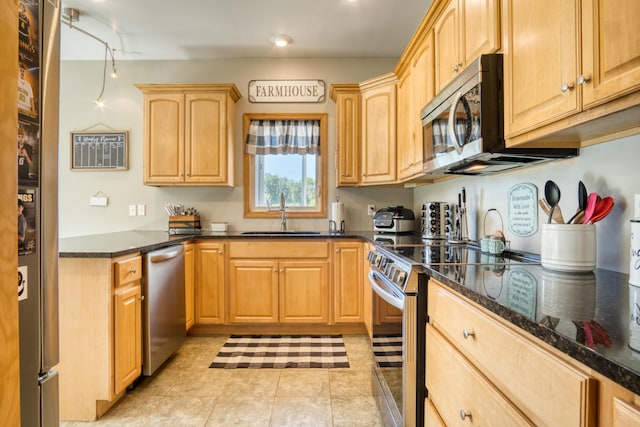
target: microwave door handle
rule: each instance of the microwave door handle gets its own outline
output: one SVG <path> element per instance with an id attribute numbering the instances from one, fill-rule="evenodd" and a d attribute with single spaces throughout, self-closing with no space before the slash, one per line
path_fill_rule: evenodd
<path id="1" fill-rule="evenodd" d="M 455 114 L 457 107 L 458 103 L 464 94 L 461 92 L 457 92 L 450 108 L 448 120 L 448 124 L 447 129 L 449 136 L 452 139 L 454 147 L 458 153 L 458 154 L 462 154 L 463 150 L 463 147 L 457 137 L 455 126 Z"/>

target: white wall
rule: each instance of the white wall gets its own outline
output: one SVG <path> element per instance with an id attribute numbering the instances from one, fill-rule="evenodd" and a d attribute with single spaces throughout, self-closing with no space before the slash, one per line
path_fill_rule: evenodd
<path id="1" fill-rule="evenodd" d="M 540 231 L 528 238 L 519 238 L 507 229 L 507 196 L 510 188 L 519 183 L 526 182 L 535 184 L 538 189 L 538 198 L 544 198 L 544 184 L 549 178 L 557 183 L 561 190 L 560 206 L 566 221 L 575 212 L 577 205 L 578 181 L 583 180 L 588 192 L 594 191 L 603 196 L 612 196 L 616 204 L 613 211 L 603 221 L 596 223 L 598 244 L 597 263 L 599 267 L 628 273 L 629 264 L 629 220 L 633 217 L 634 194 L 640 194 L 640 134 L 629 137 L 585 148 L 580 151 L 579 157 L 486 177 L 463 177 L 417 188 L 414 194 L 414 209 L 418 212 L 425 201 L 445 201 L 457 203 L 457 194 L 464 185 L 467 195 L 471 239 L 482 237 L 484 216 L 488 209 L 496 207 L 503 217 L 506 237 L 512 248 L 536 253 L 540 252 Z M 499 221 L 491 216 L 487 218 L 488 233 L 499 228 Z M 546 221 L 545 215 L 539 210 L 539 224 Z"/>
<path id="2" fill-rule="evenodd" d="M 167 216 L 162 206 L 169 201 L 195 206 L 202 212 L 203 222 L 225 221 L 235 230 L 266 230 L 278 228 L 278 220 L 243 219 L 242 154 L 242 114 L 246 112 L 327 112 L 329 118 L 328 203 L 340 196 L 346 207 L 346 221 L 348 230 L 371 230 L 371 220 L 366 214 L 366 204 L 374 204 L 378 207 L 394 204 L 410 206 L 419 214 L 422 203 L 430 200 L 454 202 L 463 185 L 467 190 L 471 238 L 480 237 L 484 213 L 490 208 L 499 209 L 505 222 L 505 233 L 513 248 L 539 253 L 539 232 L 529 238 L 516 238 L 507 228 L 507 192 L 516 183 L 527 182 L 535 184 L 541 198 L 546 179 L 553 179 L 562 189 L 560 207 L 567 218 L 577 206 L 577 183 L 581 178 L 589 190 L 614 197 L 617 206 L 606 219 L 598 224 L 598 267 L 628 272 L 629 220 L 632 216 L 633 195 L 640 192 L 640 135 L 634 136 L 585 148 L 576 158 L 489 177 L 461 177 L 413 189 L 355 188 L 335 188 L 335 104 L 329 97 L 328 89 L 332 83 L 350 83 L 362 81 L 389 72 L 395 66 L 396 60 L 235 60 L 210 61 L 118 62 L 119 79 L 108 79 L 104 96 L 108 106 L 102 112 L 92 104 L 101 89 L 102 62 L 64 62 L 61 69 L 60 168 L 60 236 L 64 237 L 134 229 L 163 230 L 167 229 Z M 172 188 L 142 186 L 142 96 L 133 83 L 196 83 L 234 82 L 244 97 L 237 103 L 235 178 L 235 188 Z M 128 130 L 130 139 L 129 170 L 119 172 L 69 171 L 69 132 L 97 125 L 95 129 Z M 327 85 L 327 101 L 319 104 L 250 104 L 246 98 L 248 82 L 254 79 L 323 79 Z M 290 219 L 292 229 L 328 230 L 328 219 Z M 110 198 L 107 208 L 88 206 L 89 197 L 100 190 Z M 128 204 L 147 204 L 147 216 L 128 217 Z M 498 226 L 488 221 L 489 232 Z"/>
<path id="3" fill-rule="evenodd" d="M 331 83 L 356 83 L 391 71 L 398 59 L 346 60 L 276 60 L 236 59 L 232 60 L 198 61 L 118 62 L 118 79 L 107 78 L 104 96 L 107 106 L 104 110 L 97 109 L 93 102 L 101 89 L 103 62 L 63 62 L 61 68 L 60 133 L 60 236 L 65 237 L 135 229 L 167 230 L 167 215 L 163 208 L 165 203 L 174 202 L 196 207 L 201 212 L 203 225 L 213 221 L 227 221 L 231 230 L 269 230 L 279 228 L 279 219 L 243 219 L 242 152 L 242 114 L 246 112 L 326 112 L 328 116 L 328 203 L 333 202 L 338 195 L 345 204 L 345 220 L 348 230 L 371 230 L 371 218 L 366 215 L 366 204 L 382 207 L 391 204 L 411 206 L 413 202 L 412 189 L 335 189 L 335 103 L 328 97 Z M 138 83 L 236 83 L 242 95 L 236 107 L 235 188 L 184 188 L 150 187 L 142 185 L 142 95 L 133 84 Z M 95 130 L 110 128 L 129 131 L 129 169 L 125 171 L 70 171 L 69 131 L 83 130 L 95 125 Z M 246 99 L 248 82 L 255 79 L 320 79 L 326 82 L 326 101 L 316 104 L 252 104 Z M 289 219 L 289 228 L 311 230 L 328 230 L 328 219 Z M 89 207 L 89 197 L 99 191 L 105 193 L 109 199 L 108 207 Z M 128 217 L 128 204 L 146 204 L 147 216 Z"/>

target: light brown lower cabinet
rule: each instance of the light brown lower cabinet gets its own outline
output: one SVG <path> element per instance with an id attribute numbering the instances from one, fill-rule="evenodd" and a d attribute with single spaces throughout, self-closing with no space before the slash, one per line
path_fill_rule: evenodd
<path id="1" fill-rule="evenodd" d="M 363 244 L 361 240 L 345 241 L 332 241 L 333 255 L 332 265 L 333 279 L 333 323 L 361 323 L 365 320 L 364 313 L 364 287 L 369 284 L 367 280 L 365 284 L 363 265 L 365 261 L 363 254 Z"/>
<path id="2" fill-rule="evenodd" d="M 200 324 L 221 324 L 225 323 L 225 292 L 226 270 L 226 247 L 227 243 L 224 241 L 212 240 L 205 242 L 197 242 L 194 253 L 195 257 L 195 284 L 194 289 L 195 323 Z"/>
<path id="3" fill-rule="evenodd" d="M 264 241 L 246 240 L 230 241 L 229 252 L 229 324 L 287 324 L 329 324 L 329 302 L 331 277 L 329 273 L 329 241 L 276 240 Z"/>
<path id="4" fill-rule="evenodd" d="M 142 260 L 140 255 L 135 254 L 116 258 L 59 258 L 59 328 L 60 362 L 57 368 L 60 373 L 59 391 L 61 420 L 93 421 L 106 412 L 121 396 L 124 391 L 142 372 L 142 303 L 141 296 Z"/>
<path id="5" fill-rule="evenodd" d="M 596 426 L 598 382 L 589 370 L 582 367 L 578 362 L 572 363 L 559 357 L 545 344 L 435 281 L 429 280 L 428 306 L 429 322 L 427 329 L 426 384 L 430 399 L 435 409 L 447 425 L 456 425 L 466 418 L 484 425 Z M 505 418 L 499 422 L 498 415 Z"/>
<path id="6" fill-rule="evenodd" d="M 187 331 L 194 325 L 195 321 L 195 266 L 194 243 L 186 243 L 184 246 L 184 258 L 185 280 L 185 306 L 186 328 Z"/>

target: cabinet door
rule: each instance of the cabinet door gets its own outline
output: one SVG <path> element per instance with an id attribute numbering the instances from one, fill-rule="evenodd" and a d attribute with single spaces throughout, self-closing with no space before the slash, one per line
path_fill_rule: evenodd
<path id="1" fill-rule="evenodd" d="M 458 72 L 463 65 L 460 59 L 459 46 L 459 20 L 457 10 L 458 0 L 451 0 L 448 6 L 442 13 L 436 22 L 434 27 L 435 43 L 435 69 L 436 93 L 440 92 L 449 82 L 455 78 Z"/>
<path id="2" fill-rule="evenodd" d="M 576 81 L 578 66 L 577 43 L 578 35 L 578 0 L 505 0 L 503 13 L 504 51 L 505 132 L 505 138 L 517 135 L 541 125 L 555 121 L 579 111 L 579 103 Z"/>
<path id="3" fill-rule="evenodd" d="M 185 95 L 185 182 L 192 183 L 225 183 L 227 179 L 227 155 L 227 97 L 226 93 L 206 93 L 194 93 Z"/>
<path id="4" fill-rule="evenodd" d="M 195 324 L 195 317 L 194 313 L 195 309 L 195 268 L 194 245 L 189 243 L 184 245 L 184 257 L 185 279 L 185 303 L 186 325 L 186 329 L 188 330 Z"/>
<path id="5" fill-rule="evenodd" d="M 114 394 L 118 394 L 134 381 L 141 374 L 142 360 L 142 336 L 141 323 L 142 319 L 141 304 L 141 287 L 139 283 L 132 286 L 117 289 L 114 294 Z"/>
<path id="6" fill-rule="evenodd" d="M 618 398 L 613 398 L 613 427 L 625 427 L 640 426 L 640 407 L 633 405 Z"/>
<path id="7" fill-rule="evenodd" d="M 500 47 L 499 8 L 499 2 L 492 0 L 459 0 L 461 55 L 465 66 L 483 54 L 497 52 Z"/>
<path id="8" fill-rule="evenodd" d="M 410 64 L 408 82 L 408 86 L 401 95 L 401 83 L 398 84 L 398 148 L 397 152 L 398 160 L 398 179 L 402 180 L 410 178 L 422 173 L 423 153 L 423 138 L 422 131 L 421 110 L 434 96 L 433 32 L 429 32 L 425 38 L 420 44 Z M 401 108 L 406 108 L 407 118 L 401 119 Z M 405 134 L 406 141 L 402 141 L 401 134 Z M 405 126 L 405 130 L 400 129 Z"/>
<path id="9" fill-rule="evenodd" d="M 278 323 L 278 262 L 273 260 L 246 260 L 234 259 L 230 261 L 229 296 L 229 323 Z"/>
<path id="10" fill-rule="evenodd" d="M 289 261 L 280 261 L 279 266 L 279 302 L 280 314 L 279 319 L 281 323 L 317 323 L 326 324 L 329 320 L 328 310 L 329 282 L 329 262 L 324 260 L 293 260 Z"/>
<path id="11" fill-rule="evenodd" d="M 582 75 L 590 81 L 582 85 L 583 95 L 583 107 L 588 107 L 608 101 L 614 98 L 640 89 L 640 34 L 638 29 L 640 14 L 640 2 L 636 0 L 618 0 L 614 1 L 596 0 L 582 0 L 582 38 L 583 66 Z"/>
<path id="12" fill-rule="evenodd" d="M 363 126 L 362 179 L 363 183 L 386 183 L 395 181 L 396 177 L 396 83 L 395 78 L 370 89 L 363 90 L 362 96 L 363 106 Z"/>
<path id="13" fill-rule="evenodd" d="M 337 92 L 336 97 L 337 133 L 336 166 L 336 181 L 338 186 L 352 186 L 357 185 L 360 181 L 360 157 L 361 135 L 361 98 L 358 87 L 358 90 L 341 91 Z"/>
<path id="14" fill-rule="evenodd" d="M 181 93 L 161 93 L 157 94 L 145 94 L 144 99 L 144 184 L 170 183 L 182 183 L 184 178 L 184 97 Z"/>
<path id="15" fill-rule="evenodd" d="M 412 113 L 411 109 L 412 99 L 412 84 L 411 86 L 412 75 L 408 71 L 403 75 L 399 76 L 398 80 L 397 95 L 397 169 L 398 179 L 402 180 L 410 175 L 411 164 L 414 156 L 413 152 L 414 150 L 411 134 Z"/>
<path id="16" fill-rule="evenodd" d="M 334 247 L 333 270 L 333 291 L 334 317 L 333 321 L 337 323 L 361 323 L 364 321 L 363 286 L 363 246 L 361 242 L 335 242 Z"/>
<path id="17" fill-rule="evenodd" d="M 202 324 L 221 324 L 225 322 L 224 309 L 225 258 L 225 243 L 219 242 L 217 243 L 197 243 L 195 251 L 195 277 L 196 281 L 195 286 L 195 323 Z"/>

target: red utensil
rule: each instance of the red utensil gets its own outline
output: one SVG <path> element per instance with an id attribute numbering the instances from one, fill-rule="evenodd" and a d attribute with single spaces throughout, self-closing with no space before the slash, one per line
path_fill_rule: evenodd
<path id="1" fill-rule="evenodd" d="M 614 202 L 612 197 L 604 197 L 596 203 L 596 206 L 593 214 L 589 222 L 594 223 L 601 220 L 605 217 L 610 213 L 614 206 Z"/>
<path id="2" fill-rule="evenodd" d="M 587 224 L 590 222 L 593 215 L 595 211 L 596 205 L 599 197 L 597 193 L 593 192 L 589 194 L 587 201 L 583 223 L 583 224 Z"/>

